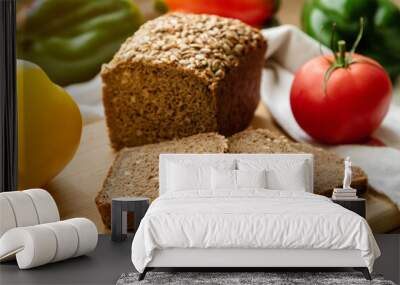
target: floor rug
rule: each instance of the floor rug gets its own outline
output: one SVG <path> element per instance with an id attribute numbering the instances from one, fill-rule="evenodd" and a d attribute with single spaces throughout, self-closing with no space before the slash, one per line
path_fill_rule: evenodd
<path id="1" fill-rule="evenodd" d="M 296 285 L 300 284 L 349 285 L 367 284 L 380 285 L 396 285 L 392 281 L 384 280 L 381 275 L 372 275 L 373 281 L 366 280 L 361 273 L 357 272 L 148 272 L 144 280 L 138 281 L 139 273 L 132 273 L 122 274 L 116 285 L 134 285 L 138 284 L 142 285 L 151 284 L 163 285 L 166 284 L 177 285 L 192 284 L 235 285 L 259 284 L 274 285 Z"/>

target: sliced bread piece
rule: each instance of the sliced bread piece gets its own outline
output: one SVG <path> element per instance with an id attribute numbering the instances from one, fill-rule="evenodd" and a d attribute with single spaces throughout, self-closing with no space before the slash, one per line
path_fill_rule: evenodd
<path id="1" fill-rule="evenodd" d="M 233 153 L 312 153 L 314 156 L 314 193 L 328 195 L 332 193 L 333 188 L 342 186 L 344 165 L 342 159 L 334 153 L 305 143 L 296 143 L 291 141 L 286 137 L 275 132 L 265 129 L 256 129 L 254 130 L 246 130 L 236 134 L 229 138 L 228 145 L 228 152 Z M 352 187 L 357 189 L 359 193 L 365 192 L 367 187 L 367 176 L 361 168 L 354 166 L 352 168 Z"/>
<path id="2" fill-rule="evenodd" d="M 115 197 L 132 196 L 142 196 L 150 198 L 152 200 L 158 197 L 159 177 L 158 173 L 159 161 L 159 153 L 224 153 L 227 149 L 227 140 L 222 136 L 216 133 L 204 133 L 180 139 L 136 147 L 122 149 L 117 155 L 100 191 L 95 199 L 96 204 L 102 218 L 104 224 L 109 227 L 111 220 L 111 199 Z"/>

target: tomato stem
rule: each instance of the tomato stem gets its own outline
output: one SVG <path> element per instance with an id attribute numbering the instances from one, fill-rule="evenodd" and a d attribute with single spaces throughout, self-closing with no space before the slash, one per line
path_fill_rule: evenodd
<path id="1" fill-rule="evenodd" d="M 356 39 L 350 52 L 351 57 L 352 56 L 359 44 L 362 38 L 364 32 L 365 20 L 362 16 L 360 19 L 360 29 Z"/>
<path id="2" fill-rule="evenodd" d="M 338 51 L 339 55 L 337 61 L 338 65 L 345 68 L 347 67 L 346 50 L 346 44 L 344 40 L 340 40 L 339 42 L 338 40 Z"/>
<path id="3" fill-rule="evenodd" d="M 361 40 L 364 31 L 365 19 L 360 17 L 360 29 L 356 39 L 351 50 L 349 54 L 346 54 L 346 42 L 343 40 L 339 40 L 337 43 L 338 50 L 336 52 L 334 42 L 335 36 L 336 23 L 333 23 L 331 37 L 330 41 L 331 49 L 333 53 L 334 57 L 334 61 L 327 70 L 324 75 L 324 79 L 323 84 L 324 94 L 327 95 L 327 84 L 329 79 L 331 75 L 336 69 L 341 68 L 348 68 L 351 64 L 361 61 L 352 58 L 353 54 Z"/>

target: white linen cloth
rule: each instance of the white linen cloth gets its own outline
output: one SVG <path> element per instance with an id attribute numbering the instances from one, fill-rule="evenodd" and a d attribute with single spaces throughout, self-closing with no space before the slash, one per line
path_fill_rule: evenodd
<path id="1" fill-rule="evenodd" d="M 317 249 L 356 249 L 361 251 L 361 255 L 371 272 L 374 261 L 380 255 L 380 251 L 365 219 L 322 196 L 306 192 L 284 191 L 253 190 L 232 191 L 232 195 L 219 197 L 205 196 L 200 196 L 195 192 L 183 191 L 184 195 L 173 192 L 162 195 L 153 202 L 142 221 L 135 235 L 132 245 L 132 261 L 136 269 L 141 273 L 152 259 L 154 250 L 168 248 L 232 248 Z"/>
<path id="2" fill-rule="evenodd" d="M 296 70 L 309 60 L 320 55 L 320 47 L 319 43 L 294 26 L 285 25 L 261 31 L 267 39 L 269 44 L 266 56 L 268 60 L 263 72 L 261 91 L 262 99 L 279 125 L 295 140 L 316 144 L 300 127 L 295 120 L 291 110 L 289 101 L 291 84 Z M 329 148 L 341 156 L 350 156 L 355 165 L 362 167 L 368 175 L 370 185 L 375 189 L 384 193 L 395 202 L 400 210 L 400 107 L 393 102 L 398 99 L 394 98 L 389 111 L 380 128 L 372 136 L 383 142 L 387 147 L 378 147 L 362 145 L 342 145 Z M 322 46 L 321 48 L 324 54 L 328 54 L 330 50 Z M 393 96 L 399 97 L 400 93 Z"/>
<path id="3" fill-rule="evenodd" d="M 294 26 L 283 25 L 278 27 L 262 30 L 264 35 L 268 40 L 268 50 L 265 56 L 268 60 L 263 72 L 261 91 L 263 103 L 267 105 L 272 115 L 279 125 L 293 138 L 298 141 L 303 141 L 314 143 L 310 138 L 299 126 L 295 120 L 290 109 L 289 98 L 291 84 L 295 71 L 303 64 L 312 58 L 320 55 L 319 43 Z M 367 172 L 370 184 L 377 190 L 382 192 L 392 199 L 400 207 L 400 150 L 400 99 L 399 93 L 393 99 L 399 103 L 393 103 L 381 127 L 374 133 L 374 137 L 385 143 L 388 147 L 379 147 L 352 145 L 334 147 L 331 149 L 343 157 L 347 155 L 351 156 L 355 165 L 359 165 Z M 102 89 L 100 76 L 96 76 L 92 81 L 68 86 L 66 89 L 72 96 L 79 106 L 85 123 L 90 123 L 105 117 L 102 102 Z M 330 53 L 328 48 L 321 46 L 325 54 Z M 369 153 L 374 153 L 374 160 L 370 159 Z M 395 92 L 400 93 L 399 89 Z M 396 147 L 395 149 L 389 147 Z"/>

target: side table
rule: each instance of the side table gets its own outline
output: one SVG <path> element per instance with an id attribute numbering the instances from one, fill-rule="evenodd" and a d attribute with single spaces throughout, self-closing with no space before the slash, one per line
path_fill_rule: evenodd
<path id="1" fill-rule="evenodd" d="M 112 241 L 122 241 L 126 239 L 128 226 L 127 223 L 127 213 L 131 211 L 134 215 L 134 230 L 136 231 L 149 206 L 150 202 L 149 198 L 141 197 L 121 197 L 112 199 L 111 216 L 111 230 L 112 232 L 111 237 Z"/>
<path id="2" fill-rule="evenodd" d="M 331 199 L 334 203 L 338 204 L 345 208 L 358 214 L 364 218 L 366 218 L 366 200 L 363 198 L 359 198 L 355 199 Z"/>

